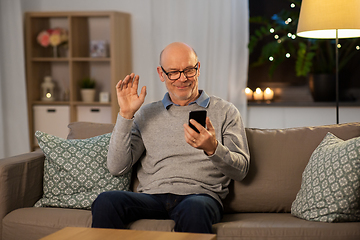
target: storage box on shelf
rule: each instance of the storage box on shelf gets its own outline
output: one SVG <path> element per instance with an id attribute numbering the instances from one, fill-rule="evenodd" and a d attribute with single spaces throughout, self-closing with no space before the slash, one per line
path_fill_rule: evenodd
<path id="1" fill-rule="evenodd" d="M 77 117 L 77 121 L 83 121 L 101 123 L 112 123 L 111 118 L 111 107 L 107 106 L 78 106 L 77 108 L 77 112 L 78 116 Z"/>
<path id="2" fill-rule="evenodd" d="M 25 41 L 26 47 L 27 85 L 28 111 L 31 150 L 37 145 L 33 137 L 36 130 L 58 128 L 60 120 L 62 126 L 69 122 L 82 121 L 115 122 L 118 110 L 115 88 L 117 81 L 131 72 L 131 63 L 130 14 L 111 11 L 103 11 L 101 12 L 27 12 L 25 16 Z M 52 29 L 57 27 L 67 30 L 68 40 L 66 44 L 57 47 L 56 56 L 53 47 L 43 47 L 37 41 L 38 34 L 43 30 Z M 84 103 L 81 98 L 79 81 L 87 76 L 96 80 L 96 93 L 95 102 L 89 103 Z M 43 106 L 49 107 L 53 108 L 66 106 L 68 110 L 68 120 L 66 116 L 57 121 L 52 121 L 52 114 L 45 111 L 45 118 L 40 121 L 39 117 L 35 117 L 35 108 Z M 42 91 L 41 86 L 45 76 L 50 76 L 55 84 L 55 101 L 42 101 Z M 105 47 L 105 55 L 90 54 L 90 47 L 99 42 L 101 47 Z M 110 99 L 107 103 L 99 102 L 99 92 L 110 92 Z M 97 112 L 90 109 L 100 109 L 102 116 Z"/>
<path id="3" fill-rule="evenodd" d="M 45 105 L 33 105 L 34 123 L 34 129 L 48 133 L 59 137 L 66 138 L 69 132 L 67 127 L 70 122 L 70 115 L 69 106 Z M 33 134 L 33 136 L 34 142 L 36 138 Z"/>

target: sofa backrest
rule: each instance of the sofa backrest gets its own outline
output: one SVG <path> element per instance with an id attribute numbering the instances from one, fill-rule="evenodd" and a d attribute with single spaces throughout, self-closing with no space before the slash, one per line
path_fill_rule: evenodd
<path id="1" fill-rule="evenodd" d="M 327 132 L 331 132 L 338 137 L 344 140 L 360 136 L 360 122 L 351 123 L 313 127 L 306 127 L 282 129 L 265 129 L 247 128 L 246 131 L 250 153 L 250 168 L 248 174 L 242 182 L 232 181 L 229 187 L 230 192 L 224 201 L 225 212 L 290 212 L 291 206 L 301 185 L 301 175 L 312 153 L 325 136 Z M 81 122 L 69 123 L 70 132 L 67 139 L 83 139 L 111 132 L 113 128 L 114 124 L 105 124 Z M 132 190 L 135 191 L 138 183 L 137 178 L 133 176 Z"/>
<path id="2" fill-rule="evenodd" d="M 250 168 L 246 177 L 240 182 L 233 181 L 230 187 L 230 192 L 224 201 L 225 211 L 228 212 L 290 212 L 292 203 L 295 199 L 296 195 L 300 188 L 301 184 L 302 173 L 306 166 L 310 158 L 312 153 L 329 131 L 338 137 L 344 140 L 360 136 L 360 122 L 352 123 L 312 127 L 305 127 L 282 129 L 265 129 L 247 128 L 246 131 L 250 153 Z"/>
<path id="3" fill-rule="evenodd" d="M 84 139 L 89 138 L 100 135 L 112 132 L 114 125 L 114 124 L 95 123 L 87 122 L 74 122 L 67 125 L 70 130 L 69 135 L 68 133 L 67 139 Z"/>

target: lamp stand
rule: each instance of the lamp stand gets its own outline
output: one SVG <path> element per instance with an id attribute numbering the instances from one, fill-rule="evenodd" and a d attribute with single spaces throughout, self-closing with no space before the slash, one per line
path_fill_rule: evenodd
<path id="1" fill-rule="evenodd" d="M 336 52 L 335 50 L 336 56 L 336 123 L 339 124 L 339 59 L 338 54 L 339 56 L 338 49 L 338 29 L 336 29 L 336 42 L 335 46 Z"/>

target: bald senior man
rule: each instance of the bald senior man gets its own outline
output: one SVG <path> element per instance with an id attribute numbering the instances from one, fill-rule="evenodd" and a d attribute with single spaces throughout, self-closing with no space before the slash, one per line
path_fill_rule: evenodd
<path id="1" fill-rule="evenodd" d="M 142 106 L 146 95 L 145 85 L 138 95 L 139 76 L 132 73 L 117 83 L 116 88 L 118 102 L 120 109 L 110 142 L 107 160 L 108 167 L 111 174 L 120 175 L 127 173 L 140 160 L 137 175 L 139 182 L 137 192 L 113 191 L 101 193 L 92 205 L 92 214 L 93 218 L 92 227 L 97 228 L 113 228 L 124 229 L 128 223 L 141 219 L 171 219 L 175 221 L 175 232 L 212 233 L 212 225 L 220 221 L 223 214 L 222 200 L 228 193 L 228 186 L 231 180 L 241 181 L 246 175 L 249 169 L 250 159 L 244 126 L 239 112 L 233 104 L 214 96 L 208 96 L 205 91 L 198 89 L 198 80 L 200 73 L 200 62 L 194 49 L 185 43 L 175 42 L 165 47 L 160 56 L 160 65 L 157 70 L 160 79 L 165 85 L 168 91 L 162 100 Z M 188 125 L 189 111 L 207 110 L 206 128 L 192 119 L 191 122 L 199 131 L 194 130 Z"/>

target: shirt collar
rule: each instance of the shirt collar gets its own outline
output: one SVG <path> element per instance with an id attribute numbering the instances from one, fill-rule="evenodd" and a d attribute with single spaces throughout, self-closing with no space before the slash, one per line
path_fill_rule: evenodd
<path id="1" fill-rule="evenodd" d="M 188 104 L 190 105 L 195 103 L 202 107 L 207 108 L 209 104 L 210 100 L 210 98 L 206 93 L 205 91 L 201 90 L 199 90 L 199 94 L 200 94 L 199 98 L 198 98 L 194 101 Z M 173 103 L 170 98 L 168 91 L 164 96 L 164 97 L 162 101 L 163 104 L 166 109 L 170 109 L 168 108 L 172 105 L 180 106 L 178 105 Z"/>

